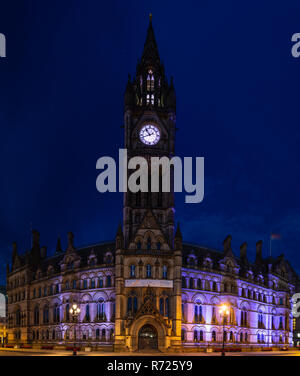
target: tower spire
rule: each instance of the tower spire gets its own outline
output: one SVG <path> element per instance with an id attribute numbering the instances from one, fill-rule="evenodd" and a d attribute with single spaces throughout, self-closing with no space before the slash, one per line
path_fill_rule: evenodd
<path id="1" fill-rule="evenodd" d="M 152 67 L 156 66 L 156 67 L 160 65 L 160 61 L 157 44 L 156 41 L 152 24 L 152 15 L 150 12 L 149 19 L 149 24 L 147 32 L 146 40 L 145 40 L 143 52 L 141 60 L 141 65 L 147 68 L 147 66 L 152 66 Z"/>

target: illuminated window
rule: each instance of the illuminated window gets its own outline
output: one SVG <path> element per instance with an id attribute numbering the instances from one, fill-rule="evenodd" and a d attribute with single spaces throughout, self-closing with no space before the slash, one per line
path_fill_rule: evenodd
<path id="1" fill-rule="evenodd" d="M 150 92 L 154 91 L 154 75 L 152 70 L 150 70 L 148 71 L 147 80 L 147 91 Z"/>
<path id="2" fill-rule="evenodd" d="M 163 265 L 163 279 L 167 279 L 168 269 L 166 265 Z"/>
<path id="3" fill-rule="evenodd" d="M 130 277 L 133 278 L 135 277 L 135 265 L 131 265 L 130 268 Z"/>

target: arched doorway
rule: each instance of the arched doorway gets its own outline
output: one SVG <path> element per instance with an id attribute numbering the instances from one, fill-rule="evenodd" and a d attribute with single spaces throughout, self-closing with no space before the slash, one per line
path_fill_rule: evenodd
<path id="1" fill-rule="evenodd" d="M 148 324 L 146 324 L 139 330 L 138 339 L 138 349 L 141 350 L 154 350 L 158 349 L 158 338 L 157 331 L 152 325 Z"/>

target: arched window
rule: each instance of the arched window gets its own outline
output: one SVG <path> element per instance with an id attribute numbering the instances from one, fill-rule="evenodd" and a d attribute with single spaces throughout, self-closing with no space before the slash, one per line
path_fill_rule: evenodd
<path id="1" fill-rule="evenodd" d="M 34 324 L 37 325 L 39 324 L 39 308 L 36 306 L 34 310 Z"/>
<path id="2" fill-rule="evenodd" d="M 102 278 L 98 278 L 98 286 L 99 288 L 103 288 L 103 279 Z"/>
<path id="3" fill-rule="evenodd" d="M 258 316 L 258 328 L 262 328 L 264 327 L 263 320 L 263 315 L 261 311 L 259 311 Z"/>
<path id="4" fill-rule="evenodd" d="M 197 279 L 197 289 L 200 289 L 201 291 L 202 287 L 202 283 L 201 279 Z"/>
<path id="5" fill-rule="evenodd" d="M 157 250 L 160 250 L 161 248 L 161 243 L 159 242 L 157 242 Z"/>
<path id="6" fill-rule="evenodd" d="M 153 92 L 154 90 L 154 75 L 152 70 L 151 69 L 148 71 L 147 80 L 147 91 L 149 92 Z"/>
<path id="7" fill-rule="evenodd" d="M 135 277 L 135 269 L 136 269 L 135 265 L 131 265 L 130 268 L 130 277 L 133 278 Z"/>
<path id="8" fill-rule="evenodd" d="M 248 340 L 248 333 L 245 333 L 245 342 L 249 341 Z"/>
<path id="9" fill-rule="evenodd" d="M 43 312 L 43 323 L 49 323 L 49 307 L 47 306 L 45 306 Z"/>
<path id="10" fill-rule="evenodd" d="M 137 249 L 140 250 L 141 250 L 141 243 L 139 240 L 137 243 Z"/>
<path id="11" fill-rule="evenodd" d="M 91 288 L 94 289 L 95 287 L 95 280 L 93 277 L 91 280 Z"/>
<path id="12" fill-rule="evenodd" d="M 187 330 L 183 329 L 181 331 L 181 339 L 184 343 L 186 340 L 186 331 Z"/>
<path id="13" fill-rule="evenodd" d="M 134 295 L 130 296 L 129 296 L 127 300 L 127 313 L 130 314 L 135 314 L 137 312 L 138 304 L 137 297 Z"/>
<path id="14" fill-rule="evenodd" d="M 54 323 L 56 323 L 60 322 L 60 313 L 59 309 L 58 304 L 55 304 L 55 305 L 53 309 L 53 319 Z"/>
<path id="15" fill-rule="evenodd" d="M 194 341 L 198 341 L 198 330 L 195 329 L 194 332 Z"/>
<path id="16" fill-rule="evenodd" d="M 100 300 L 97 304 L 97 320 L 104 320 L 105 318 L 105 305 L 104 300 Z"/>
<path id="17" fill-rule="evenodd" d="M 100 334 L 100 329 L 96 329 L 95 335 L 96 333 L 96 339 L 99 340 Z"/>
<path id="18" fill-rule="evenodd" d="M 193 278 L 190 278 L 189 281 L 189 289 L 193 289 L 194 287 L 194 282 Z"/>
<path id="19" fill-rule="evenodd" d="M 186 278 L 184 277 L 182 277 L 182 288 L 186 288 Z"/>
<path id="20" fill-rule="evenodd" d="M 216 332 L 214 331 L 212 331 L 212 341 L 214 341 L 215 343 L 216 339 Z"/>
<path id="21" fill-rule="evenodd" d="M 243 342 L 243 333 L 240 333 L 240 342 Z"/>
<path id="22" fill-rule="evenodd" d="M 87 279 L 84 279 L 83 282 L 83 288 L 86 289 L 87 289 L 88 284 L 87 283 Z"/>
<path id="23" fill-rule="evenodd" d="M 217 284 L 214 280 L 213 285 L 213 291 L 216 292 L 217 290 Z"/>
<path id="24" fill-rule="evenodd" d="M 104 341 L 106 340 L 106 330 L 104 329 L 102 329 L 101 336 L 101 340 Z"/>
<path id="25" fill-rule="evenodd" d="M 169 300 L 168 296 L 165 300 L 165 317 L 168 317 L 169 315 Z"/>
<path id="26" fill-rule="evenodd" d="M 199 340 L 202 341 L 204 340 L 204 334 L 202 330 L 200 330 L 199 335 Z"/>
<path id="27" fill-rule="evenodd" d="M 241 326 L 247 326 L 247 311 L 243 310 L 242 312 L 241 310 Z"/>
<path id="28" fill-rule="evenodd" d="M 163 279 L 167 279 L 168 269 L 167 265 L 163 265 Z"/>
<path id="29" fill-rule="evenodd" d="M 230 331 L 230 341 L 233 342 L 233 333 L 234 332 Z"/>
<path id="30" fill-rule="evenodd" d="M 202 321 L 203 318 L 202 313 L 202 306 L 198 303 L 196 303 L 194 307 L 194 322 L 197 323 L 203 322 Z"/>
<path id="31" fill-rule="evenodd" d="M 72 285 L 73 289 L 76 289 L 76 280 L 73 280 Z"/>
<path id="32" fill-rule="evenodd" d="M 85 308 L 85 319 L 86 321 L 90 321 L 90 308 L 88 303 Z"/>
<path id="33" fill-rule="evenodd" d="M 160 313 L 163 317 L 164 315 L 164 299 L 161 297 L 159 303 Z"/>
<path id="34" fill-rule="evenodd" d="M 106 287 L 111 287 L 112 283 L 111 284 L 112 280 L 110 275 L 108 275 L 106 279 Z"/>
<path id="35" fill-rule="evenodd" d="M 150 236 L 147 240 L 147 250 L 151 250 L 151 239 Z"/>
<path id="36" fill-rule="evenodd" d="M 260 343 L 260 334 L 258 332 L 257 337 L 257 342 Z"/>
<path id="37" fill-rule="evenodd" d="M 17 309 L 16 314 L 16 326 L 20 326 L 21 324 L 21 310 L 19 309 Z"/>
<path id="38" fill-rule="evenodd" d="M 146 274 L 147 278 L 151 278 L 151 265 L 149 264 L 147 264 L 146 269 Z"/>

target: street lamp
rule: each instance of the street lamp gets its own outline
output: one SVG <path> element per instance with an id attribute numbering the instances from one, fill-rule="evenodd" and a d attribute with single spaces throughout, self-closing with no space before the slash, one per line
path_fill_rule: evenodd
<path id="1" fill-rule="evenodd" d="M 77 355 L 76 346 L 76 323 L 78 316 L 80 312 L 80 308 L 79 307 L 75 302 L 70 309 L 70 311 L 69 311 L 72 316 L 74 324 L 74 340 L 73 355 L 75 356 Z"/>
<path id="2" fill-rule="evenodd" d="M 223 338 L 222 351 L 221 355 L 224 356 L 225 356 L 225 325 L 226 319 L 229 314 L 229 308 L 226 304 L 222 304 L 220 308 L 220 313 L 223 318 Z"/>

